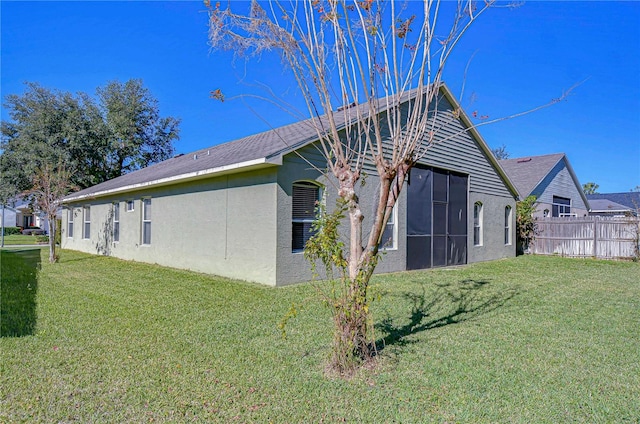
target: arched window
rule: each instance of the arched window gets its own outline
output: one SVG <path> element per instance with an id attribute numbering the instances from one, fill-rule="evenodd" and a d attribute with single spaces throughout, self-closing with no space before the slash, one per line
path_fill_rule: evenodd
<path id="1" fill-rule="evenodd" d="M 512 243 L 511 238 L 512 240 L 512 228 L 511 224 L 512 220 L 512 210 L 511 206 L 506 206 L 505 209 L 504 220 L 505 218 L 504 225 L 504 235 L 505 239 L 504 241 L 505 245 L 511 245 Z"/>
<path id="2" fill-rule="evenodd" d="M 292 197 L 292 251 L 297 252 L 302 251 L 307 241 L 313 234 L 311 229 L 315 216 L 315 209 L 320 199 L 320 186 L 309 182 L 297 182 L 293 184 Z"/>
<path id="3" fill-rule="evenodd" d="M 483 206 L 481 202 L 476 202 L 474 205 L 474 231 L 473 235 L 474 241 L 473 241 L 475 246 L 482 246 L 483 242 L 482 240 L 483 236 Z"/>

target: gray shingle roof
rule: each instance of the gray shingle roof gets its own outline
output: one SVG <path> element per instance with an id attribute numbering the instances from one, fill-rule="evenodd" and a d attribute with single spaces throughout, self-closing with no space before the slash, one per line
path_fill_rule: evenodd
<path id="1" fill-rule="evenodd" d="M 617 211 L 628 211 L 632 209 L 622 204 L 620 204 L 607 199 L 589 199 L 589 203 L 591 207 L 591 212 L 595 212 L 610 211 L 610 212 Z"/>
<path id="2" fill-rule="evenodd" d="M 261 160 L 268 164 L 270 159 L 277 163 L 278 156 L 291 151 L 317 139 L 317 132 L 311 118 L 288 125 L 236 140 L 175 157 L 139 170 L 120 176 L 72 194 L 66 197 L 65 201 L 94 196 L 117 190 L 126 187 L 149 185 L 159 181 L 200 173 L 205 174 L 231 166 Z"/>
<path id="3" fill-rule="evenodd" d="M 280 164 L 283 155 L 318 140 L 318 134 L 314 120 L 325 124 L 328 120 L 324 117 L 308 119 L 229 142 L 176 157 L 104 182 L 69 195 L 64 199 L 62 203 L 139 189 L 149 186 L 174 183 L 213 174 L 256 167 Z M 347 120 L 355 121 L 358 112 L 361 117 L 366 117 L 370 110 L 368 104 L 362 104 L 334 113 L 338 131 L 346 126 Z M 478 140 L 482 148 L 493 158 L 486 144 L 463 111 L 461 118 L 466 126 L 470 127 L 472 136 Z M 443 82 L 440 92 L 452 105 L 458 105 L 456 100 Z M 500 167 L 496 165 L 496 170 L 503 178 L 506 185 L 515 196 L 516 189 Z M 402 104 L 416 96 L 417 90 L 415 89 L 404 93 L 398 101 Z M 380 114 L 390 105 L 384 99 L 380 99 L 377 109 Z"/>
<path id="4" fill-rule="evenodd" d="M 239 169 L 245 166 L 268 166 L 268 164 L 278 164 L 281 156 L 318 139 L 315 121 L 325 125 L 329 121 L 323 116 L 319 118 L 311 118 L 253 135 L 176 157 L 101 183 L 69 195 L 62 201 L 66 202 L 128 190 L 188 178 L 196 178 L 200 175 L 206 175 L 223 171 L 225 167 Z M 344 128 L 348 120 L 355 120 L 356 112 L 365 117 L 369 114 L 368 104 L 363 104 L 334 112 L 335 122 L 339 129 Z M 402 103 L 414 97 L 417 90 L 412 90 L 404 93 L 398 102 Z M 381 98 L 377 110 L 382 113 L 388 105 Z M 447 88 L 443 86 L 444 91 L 448 92 Z"/>
<path id="5" fill-rule="evenodd" d="M 510 179 L 516 187 L 522 199 L 527 198 L 556 165 L 561 160 L 566 156 L 562 153 L 525 157 L 512 159 L 500 160 L 499 163 L 502 167 Z"/>
<path id="6" fill-rule="evenodd" d="M 600 200 L 606 200 L 618 204 L 623 205 L 630 209 L 640 209 L 640 192 L 624 192 L 620 193 L 604 193 L 592 194 L 586 195 L 590 203 L 593 207 L 593 201 Z"/>

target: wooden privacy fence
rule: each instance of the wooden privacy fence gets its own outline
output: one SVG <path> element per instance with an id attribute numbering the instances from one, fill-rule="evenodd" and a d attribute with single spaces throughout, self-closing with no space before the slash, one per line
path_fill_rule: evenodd
<path id="1" fill-rule="evenodd" d="M 611 259 L 638 259 L 640 246 L 640 217 L 611 217 L 589 216 L 580 218 L 576 217 L 542 218 L 537 220 L 537 234 L 531 246 L 531 253 L 547 255 L 558 255 L 572 257 Z"/>

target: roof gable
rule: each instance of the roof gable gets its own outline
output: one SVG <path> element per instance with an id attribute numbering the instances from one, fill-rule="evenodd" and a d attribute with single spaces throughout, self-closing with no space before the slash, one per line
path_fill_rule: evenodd
<path id="1" fill-rule="evenodd" d="M 523 199 L 531 195 L 539 196 L 547 187 L 553 179 L 562 169 L 566 168 L 569 173 L 578 192 L 585 206 L 589 209 L 589 204 L 577 177 L 564 153 L 556 153 L 547 155 L 524 157 L 498 161 L 515 185 L 520 195 Z"/>
<path id="2" fill-rule="evenodd" d="M 517 189 L 520 195 L 523 199 L 531 195 L 534 191 L 552 171 L 556 166 L 565 156 L 563 153 L 554 154 L 539 156 L 534 156 L 503 160 L 498 161 Z"/>

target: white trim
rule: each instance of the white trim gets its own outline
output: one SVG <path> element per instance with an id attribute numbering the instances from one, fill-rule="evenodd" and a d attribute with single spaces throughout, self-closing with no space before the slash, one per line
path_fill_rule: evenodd
<path id="1" fill-rule="evenodd" d="M 481 201 L 475 201 L 473 209 L 473 246 L 480 247 L 484 245 L 483 240 L 483 228 L 484 224 L 483 219 L 483 214 L 484 206 Z M 478 206 L 478 226 L 476 227 L 476 206 Z M 476 240 L 475 233 L 476 228 L 478 228 L 478 240 Z"/>
<path id="2" fill-rule="evenodd" d="M 152 220 L 149 211 L 149 215 L 148 219 L 145 219 L 145 215 L 147 212 L 147 207 L 151 207 L 152 201 L 152 197 L 145 197 L 141 199 L 141 239 L 140 246 L 148 246 L 152 244 L 151 237 L 151 232 Z M 147 222 L 149 225 L 149 242 L 145 244 L 145 225 Z M 145 205 L 147 200 L 149 202 L 149 206 Z"/>
<path id="3" fill-rule="evenodd" d="M 64 199 L 63 203 L 78 201 L 83 199 L 100 197 L 123 192 L 132 191 L 154 186 L 167 185 L 185 181 L 207 177 L 216 174 L 223 174 L 243 168 L 259 167 L 269 165 L 282 165 L 282 156 L 272 159 L 262 158 L 203 170 L 178 175 L 140 183 L 132 184 L 126 186 L 100 191 L 94 193 L 77 196 L 68 197 Z"/>

